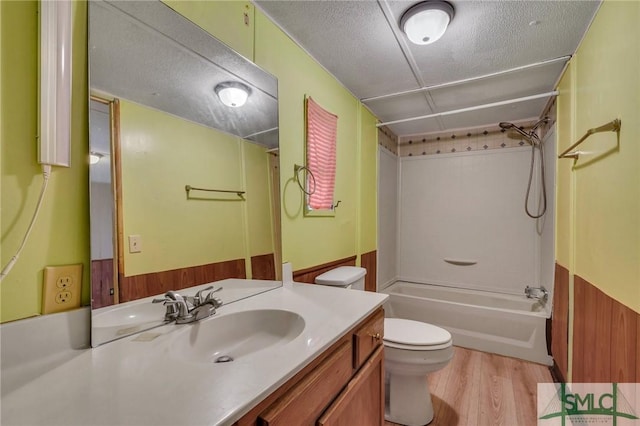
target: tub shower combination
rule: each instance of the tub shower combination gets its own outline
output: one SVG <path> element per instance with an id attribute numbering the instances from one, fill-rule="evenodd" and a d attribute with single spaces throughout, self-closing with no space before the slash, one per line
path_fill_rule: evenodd
<path id="1" fill-rule="evenodd" d="M 511 123 L 501 123 L 499 127 L 525 140 L 521 148 L 407 157 L 399 157 L 380 151 L 379 214 L 379 289 L 390 296 L 385 306 L 386 316 L 421 321 L 444 328 L 452 334 L 454 345 L 550 365 L 554 362 L 548 353 L 547 323 L 551 310 L 551 296 L 543 286 L 553 292 L 554 246 L 554 196 L 546 188 L 554 188 L 555 135 L 552 128 L 543 141 L 534 132 L 549 120 L 544 117 L 529 132 Z M 549 166 L 545 174 L 544 159 Z"/>
<path id="2" fill-rule="evenodd" d="M 537 132 L 550 121 L 545 116 L 526 130 L 516 124 L 503 122 L 499 125 L 506 138 L 520 138 L 520 147 L 397 157 L 381 148 L 378 205 L 379 224 L 378 267 L 379 291 L 390 295 L 385 307 L 385 316 L 425 322 L 444 328 L 451 333 L 454 345 L 517 358 L 547 365 L 553 364 L 547 345 L 547 323 L 551 313 L 554 272 L 554 223 L 555 199 L 547 194 L 555 185 L 555 132 L 553 126 L 541 140 Z"/>
<path id="3" fill-rule="evenodd" d="M 451 333 L 455 345 L 522 359 L 548 365 L 552 365 L 552 358 L 547 354 L 546 323 L 549 313 L 543 298 L 520 296 L 413 283 L 398 281 L 381 291 L 390 296 L 385 306 L 386 315 L 425 322 L 445 328 Z"/>

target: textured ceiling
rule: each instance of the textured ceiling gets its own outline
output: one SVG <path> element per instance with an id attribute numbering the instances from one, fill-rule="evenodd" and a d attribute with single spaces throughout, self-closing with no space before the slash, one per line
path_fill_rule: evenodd
<path id="1" fill-rule="evenodd" d="M 257 0 L 256 4 L 287 33 L 360 99 L 384 122 L 438 113 L 551 92 L 569 58 L 575 51 L 599 6 L 600 1 L 451 1 L 456 11 L 455 16 L 443 38 L 430 45 L 420 46 L 410 43 L 398 26 L 402 13 L 418 1 L 299 1 Z M 397 135 L 404 135 L 491 124 L 506 120 L 530 119 L 541 115 L 548 101 L 549 97 L 474 112 L 393 124 L 389 126 Z M 405 95 L 389 96 L 405 91 L 415 91 Z M 444 85 L 432 90 L 413 90 Z"/>
<path id="2" fill-rule="evenodd" d="M 255 141 L 272 148 L 278 146 L 277 80 L 168 7 L 159 2 L 103 2 L 91 1 L 89 13 L 89 50 L 90 86 L 92 90 L 123 98 L 214 128 Z M 230 108 L 222 104 L 214 92 L 215 85 L 229 81 L 241 81 L 252 89 L 246 104 L 241 108 Z"/>

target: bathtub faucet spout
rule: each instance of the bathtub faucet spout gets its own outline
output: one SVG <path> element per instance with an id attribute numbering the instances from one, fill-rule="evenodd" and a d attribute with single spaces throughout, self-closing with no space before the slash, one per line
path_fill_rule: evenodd
<path id="1" fill-rule="evenodd" d="M 543 286 L 539 287 L 532 287 L 526 286 L 525 291 L 525 297 L 532 299 L 536 299 L 545 304 L 548 299 L 548 292 Z"/>

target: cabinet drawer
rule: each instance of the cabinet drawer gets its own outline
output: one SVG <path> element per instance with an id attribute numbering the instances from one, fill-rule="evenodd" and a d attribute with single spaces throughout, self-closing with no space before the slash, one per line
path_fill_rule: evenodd
<path id="1" fill-rule="evenodd" d="M 268 426 L 282 425 L 286 426 L 297 425 L 295 426 L 314 425 L 316 420 L 351 378 L 352 372 L 352 344 L 346 341 L 330 355 L 315 369 L 280 397 L 258 417 L 258 424 Z"/>
<path id="2" fill-rule="evenodd" d="M 359 328 L 354 332 L 354 352 L 353 365 L 354 369 L 358 369 L 367 359 L 370 355 L 378 346 L 382 344 L 382 340 L 384 335 L 384 312 L 381 308 L 368 320 Z"/>

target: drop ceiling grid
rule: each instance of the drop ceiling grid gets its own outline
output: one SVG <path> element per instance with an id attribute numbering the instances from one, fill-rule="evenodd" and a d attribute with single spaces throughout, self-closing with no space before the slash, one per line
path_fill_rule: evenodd
<path id="1" fill-rule="evenodd" d="M 259 6 L 300 45 L 304 48 L 360 99 L 368 97 L 414 89 L 419 87 L 394 35 L 379 6 L 375 1 L 306 1 L 302 2 L 276 1 L 258 1 Z"/>
<path id="2" fill-rule="evenodd" d="M 416 116 L 430 114 L 434 112 L 425 99 L 425 94 L 419 92 L 405 95 L 387 98 L 366 102 L 366 105 L 379 117 L 384 116 L 387 121 L 391 121 Z"/>
<path id="3" fill-rule="evenodd" d="M 426 87 L 503 71 L 573 54 L 599 6 L 600 1 L 459 1 L 450 0 L 456 10 L 456 15 L 442 39 L 432 45 L 418 46 L 406 42 L 396 26 L 403 13 L 417 1 L 372 0 L 368 1 L 306 1 L 256 0 L 257 4 L 278 25 L 360 99 L 418 89 L 417 77 Z M 420 97 L 415 95 L 365 102 L 382 122 L 462 108 L 551 91 L 562 70 L 563 62 L 515 75 L 509 74 L 461 87 L 421 92 Z M 447 129 L 451 122 L 476 122 L 483 116 L 489 124 L 503 120 L 504 107 L 469 115 L 477 118 L 434 117 L 426 123 L 409 122 L 391 126 L 393 131 L 400 135 L 427 127 L 434 131 Z M 531 111 L 539 108 L 518 104 L 507 110 L 524 115 L 512 119 L 532 118 Z M 542 99 L 532 104 L 547 103 Z M 544 104 L 536 113 L 541 114 Z"/>
<path id="4" fill-rule="evenodd" d="M 411 45 L 411 50 L 422 73 L 422 77 L 426 85 L 434 85 L 548 60 L 554 58 L 573 54 L 599 3 L 586 1 L 549 1 L 545 2 L 529 1 L 455 1 L 456 14 L 443 38 L 431 45 L 423 46 Z M 395 16 L 401 17 L 406 2 L 393 2 Z M 538 25 L 531 26 L 528 22 L 540 20 Z"/>
<path id="5" fill-rule="evenodd" d="M 436 106 L 436 111 L 440 112 L 452 110 L 458 108 L 462 105 L 467 107 L 520 98 L 527 96 L 536 95 L 553 91 L 555 80 L 562 71 L 566 62 L 563 61 L 517 71 L 509 73 L 468 82 L 457 85 L 434 89 L 429 91 Z"/>

